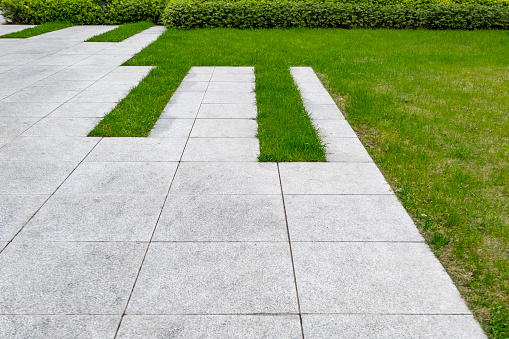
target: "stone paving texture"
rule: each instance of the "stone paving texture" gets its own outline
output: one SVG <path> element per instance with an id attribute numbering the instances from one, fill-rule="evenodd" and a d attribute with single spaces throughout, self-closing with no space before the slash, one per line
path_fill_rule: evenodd
<path id="1" fill-rule="evenodd" d="M 253 67 L 193 67 L 178 88 L 148 138 L 85 138 L 89 130 L 150 71 L 150 67 L 121 67 L 122 63 L 157 38 L 165 28 L 154 27 L 119 43 L 83 43 L 86 39 L 114 27 L 73 27 L 24 40 L 0 40 L 0 257 L 0 338 L 361 338 L 486 338 L 443 268 L 425 244 L 416 227 L 310 67 L 291 68 L 307 109 L 328 145 L 327 163 L 259 163 Z"/>

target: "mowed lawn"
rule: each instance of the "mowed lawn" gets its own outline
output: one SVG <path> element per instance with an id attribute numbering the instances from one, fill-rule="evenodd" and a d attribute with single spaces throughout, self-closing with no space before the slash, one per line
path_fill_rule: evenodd
<path id="1" fill-rule="evenodd" d="M 318 73 L 343 112 L 417 224 L 421 232 L 454 281 L 473 312 L 491 338 L 509 338 L 509 35 L 507 31 L 314 30 L 308 29 L 278 30 L 250 30 L 215 29 L 183 31 L 170 30 L 125 65 L 159 65 L 90 135 L 112 136 L 147 135 L 174 91 L 191 66 L 254 66 L 257 77 L 256 91 L 259 108 L 259 136 L 261 144 L 261 161 L 323 161 L 323 149 L 306 116 L 288 70 L 289 66 L 311 66 Z"/>

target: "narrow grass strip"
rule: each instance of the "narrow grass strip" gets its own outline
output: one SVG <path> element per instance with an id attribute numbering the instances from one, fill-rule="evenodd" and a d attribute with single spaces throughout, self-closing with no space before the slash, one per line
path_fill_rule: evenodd
<path id="1" fill-rule="evenodd" d="M 28 28 L 20 31 L 7 34 L 0 36 L 0 38 L 27 38 L 58 30 L 73 26 L 73 24 L 69 22 L 49 22 L 37 26 L 32 28 Z"/>
<path id="2" fill-rule="evenodd" d="M 87 40 L 87 42 L 120 42 L 153 26 L 154 23 L 147 21 L 142 21 L 140 22 L 123 24 L 118 27 L 114 29 L 93 37 Z"/>
<path id="3" fill-rule="evenodd" d="M 293 81 L 288 67 L 256 67 L 256 92 L 258 111 L 258 137 L 260 141 L 260 153 L 259 160 L 263 162 L 306 161 L 325 161 L 325 148 L 312 124 L 311 120 L 305 109 L 298 89 Z"/>

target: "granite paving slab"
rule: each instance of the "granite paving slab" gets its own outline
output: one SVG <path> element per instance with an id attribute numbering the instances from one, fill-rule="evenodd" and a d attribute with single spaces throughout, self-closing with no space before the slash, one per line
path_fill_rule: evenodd
<path id="1" fill-rule="evenodd" d="M 10 241 L 33 215 L 43 204 L 48 199 L 49 195 L 0 195 L 0 241 Z"/>
<path id="2" fill-rule="evenodd" d="M 253 138 L 190 138 L 188 141 L 181 161 L 188 162 L 256 162 L 259 155 L 259 142 L 257 138 L 251 137 Z"/>

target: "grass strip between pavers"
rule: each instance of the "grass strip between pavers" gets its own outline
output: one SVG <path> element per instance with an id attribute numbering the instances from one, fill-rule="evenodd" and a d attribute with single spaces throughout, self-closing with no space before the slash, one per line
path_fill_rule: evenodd
<path id="1" fill-rule="evenodd" d="M 93 37 L 87 40 L 86 42 L 120 42 L 153 26 L 155 24 L 147 20 L 142 22 L 130 23 L 123 24 L 118 27 L 114 29 Z"/>
<path id="2" fill-rule="evenodd" d="M 509 57 L 509 37 L 506 31 L 351 30 L 327 29 L 255 30 L 209 29 L 182 31 L 169 29 L 156 41 L 128 61 L 125 65 L 140 66 L 158 66 L 100 124 L 90 135 L 97 136 L 146 136 L 173 93 L 191 66 L 255 66 L 262 160 L 317 160 L 318 142 L 302 151 L 302 135 L 293 135 L 289 117 L 278 116 L 290 106 L 294 118 L 307 125 L 287 69 L 292 66 L 311 66 L 318 74 L 415 222 L 428 243 L 453 280 L 472 311 L 490 338 L 509 339 L 509 190 Z M 277 142 L 279 133 L 290 137 Z M 288 155 L 294 145 L 298 151 Z M 314 139 L 310 132 L 308 142 Z"/>
<path id="3" fill-rule="evenodd" d="M 34 27 L 25 29 L 20 31 L 7 34 L 0 36 L 0 38 L 27 38 L 58 30 L 66 28 L 73 26 L 73 24 L 68 22 L 48 22 Z"/>

